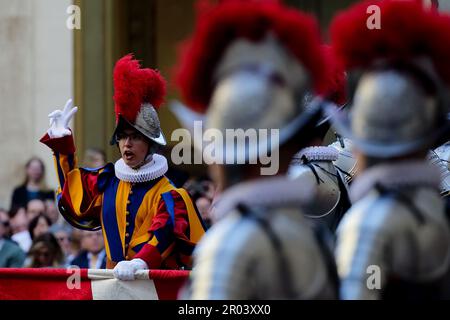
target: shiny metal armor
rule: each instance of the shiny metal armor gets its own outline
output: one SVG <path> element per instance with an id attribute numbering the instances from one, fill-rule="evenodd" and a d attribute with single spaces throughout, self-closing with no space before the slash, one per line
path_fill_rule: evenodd
<path id="1" fill-rule="evenodd" d="M 347 183 L 350 184 L 357 172 L 357 160 L 352 152 L 353 148 L 353 145 L 350 139 L 346 138 L 338 137 L 337 141 L 329 145 L 337 150 L 338 150 L 339 154 L 338 159 L 332 162 L 336 167 L 340 169 L 340 171 L 343 175 Z"/>
<path id="2" fill-rule="evenodd" d="M 304 183 L 305 192 L 301 195 L 298 194 L 299 181 L 288 181 L 284 178 L 275 177 L 256 182 L 241 183 L 230 189 L 220 198 L 216 211 L 225 211 L 224 218 L 211 227 L 194 251 L 194 258 L 197 264 L 191 273 L 191 281 L 181 298 L 200 299 L 312 299 L 334 299 L 335 294 L 325 260 L 317 243 L 314 233 L 305 219 L 300 208 L 309 196 L 313 187 Z M 281 249 L 275 249 L 270 236 L 255 219 L 262 219 L 266 221 L 275 236 L 280 242 Z M 243 216 L 240 205 L 245 205 L 252 213 L 248 216 Z M 285 257 L 286 265 L 280 268 L 280 253 Z M 292 290 L 285 290 L 288 285 Z"/>
<path id="3" fill-rule="evenodd" d="M 441 178 L 440 191 L 442 197 L 448 197 L 450 193 L 450 165 L 449 167 L 450 161 L 450 142 L 448 142 L 443 145 L 435 149 L 430 151 L 428 155 L 428 159 L 431 163 L 439 168 L 441 174 Z"/>
<path id="4" fill-rule="evenodd" d="M 361 174 L 351 187 L 353 206 L 345 215 L 338 229 L 338 240 L 335 254 L 339 275 L 341 279 L 340 299 L 383 299 L 398 283 L 407 283 L 409 288 L 420 288 L 417 292 L 423 294 L 423 287 L 434 282 L 440 283 L 449 268 L 450 240 L 450 229 L 444 210 L 444 203 L 438 192 L 439 174 L 432 166 L 424 164 L 388 165 L 372 168 Z M 410 295 L 412 289 L 405 292 Z"/>
<path id="5" fill-rule="evenodd" d="M 288 171 L 288 176 L 293 179 L 310 184 L 314 184 L 316 188 L 315 196 L 311 198 L 309 202 L 303 206 L 303 210 L 306 217 L 319 221 L 323 221 L 327 225 L 331 231 L 335 230 L 342 216 L 349 207 L 349 203 L 347 193 L 347 184 L 341 174 L 332 162 L 337 160 L 339 156 L 338 151 L 331 147 L 311 147 L 303 150 L 296 155 Z M 341 207 L 345 204 L 345 208 Z"/>

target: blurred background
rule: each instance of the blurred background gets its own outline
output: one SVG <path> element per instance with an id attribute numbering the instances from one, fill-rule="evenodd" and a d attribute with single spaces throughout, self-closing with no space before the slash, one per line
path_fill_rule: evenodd
<path id="1" fill-rule="evenodd" d="M 195 0 L 0 0 L 0 91 L 1 102 L 0 131 L 0 207 L 9 208 L 14 187 L 21 184 L 25 177 L 25 164 L 33 156 L 41 157 L 46 167 L 45 175 L 48 188 L 56 188 L 57 182 L 50 150 L 38 142 L 48 127 L 48 113 L 57 108 L 62 108 L 69 97 L 73 97 L 79 109 L 73 126 L 79 159 L 84 159 L 85 150 L 94 147 L 105 151 L 107 161 L 115 161 L 118 156 L 116 148 L 108 145 L 115 123 L 112 97 L 113 93 L 112 73 L 115 62 L 124 55 L 131 52 L 141 61 L 143 66 L 159 69 L 169 82 L 168 103 L 178 95 L 170 84 L 171 71 L 176 59 L 177 44 L 193 30 Z M 358 1 L 352 0 L 286 0 L 285 3 L 316 15 L 326 38 L 325 32 L 332 17 L 337 11 Z M 160 111 L 162 127 L 169 140 L 171 131 L 181 126 L 166 105 Z M 75 12 L 68 10 L 72 4 L 80 8 L 80 29 L 71 30 L 65 24 Z M 204 172 L 204 167 L 191 165 L 179 168 L 198 176 Z M 441 11 L 450 8 L 450 0 L 440 0 Z"/>

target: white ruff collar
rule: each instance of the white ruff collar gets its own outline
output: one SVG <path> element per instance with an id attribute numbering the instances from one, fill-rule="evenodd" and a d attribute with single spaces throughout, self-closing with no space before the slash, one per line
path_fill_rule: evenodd
<path id="1" fill-rule="evenodd" d="M 157 154 L 153 154 L 153 160 L 139 168 L 135 170 L 126 165 L 122 158 L 115 162 L 114 168 L 116 177 L 121 180 L 132 183 L 140 183 L 150 181 L 158 178 L 162 176 L 166 173 L 168 169 L 168 165 L 167 160 L 164 156 Z"/>

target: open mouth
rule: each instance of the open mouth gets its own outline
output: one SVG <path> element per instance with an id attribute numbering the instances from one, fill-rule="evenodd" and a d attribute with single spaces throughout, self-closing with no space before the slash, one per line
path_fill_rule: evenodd
<path id="1" fill-rule="evenodd" d="M 130 151 L 124 151 L 123 155 L 126 160 L 132 160 L 134 156 L 134 153 Z"/>

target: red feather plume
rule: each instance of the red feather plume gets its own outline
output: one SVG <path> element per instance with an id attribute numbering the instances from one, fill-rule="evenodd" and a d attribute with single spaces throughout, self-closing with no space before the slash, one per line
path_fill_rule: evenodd
<path id="1" fill-rule="evenodd" d="M 450 83 L 450 34 L 450 16 L 441 14 L 434 10 L 426 10 L 418 1 L 375 1 L 371 0 L 358 4 L 338 15 L 332 22 L 330 31 L 333 48 L 337 56 L 343 63 L 346 69 L 369 67 L 375 60 L 382 58 L 391 61 L 404 61 L 415 57 L 428 56 L 434 64 L 435 70 L 445 82 Z M 371 14 L 366 12 L 369 5 L 377 5 L 380 9 L 381 29 L 368 29 L 367 21 Z"/>
<path id="2" fill-rule="evenodd" d="M 322 47 L 325 60 L 326 64 L 326 75 L 323 88 L 320 89 L 320 94 L 325 97 L 339 106 L 345 104 L 346 100 L 346 79 L 345 70 L 341 62 L 336 58 L 332 47 L 328 45 L 323 45 Z"/>
<path id="3" fill-rule="evenodd" d="M 314 88 L 320 88 L 324 73 L 323 61 L 321 53 L 319 28 L 314 18 L 295 9 L 291 9 L 281 5 L 279 1 L 233 0 L 222 0 L 219 4 L 207 6 L 205 0 L 200 1 L 202 11 L 199 14 L 193 36 L 181 46 L 179 63 L 174 76 L 174 81 L 179 88 L 186 104 L 196 111 L 205 113 L 213 90 L 213 81 L 212 77 L 217 64 L 228 45 L 237 38 L 245 38 L 255 41 L 261 40 L 269 31 L 273 32 L 286 47 L 310 73 L 313 81 Z"/>
<path id="4" fill-rule="evenodd" d="M 133 124 L 140 110 L 142 103 L 150 103 L 156 110 L 163 103 L 166 92 L 166 82 L 160 73 L 155 70 L 147 68 L 141 69 L 140 62 L 134 59 L 132 54 L 128 54 L 122 58 L 116 63 L 113 76 L 114 80 L 114 94 L 116 121 L 118 121 L 119 114 Z"/>

